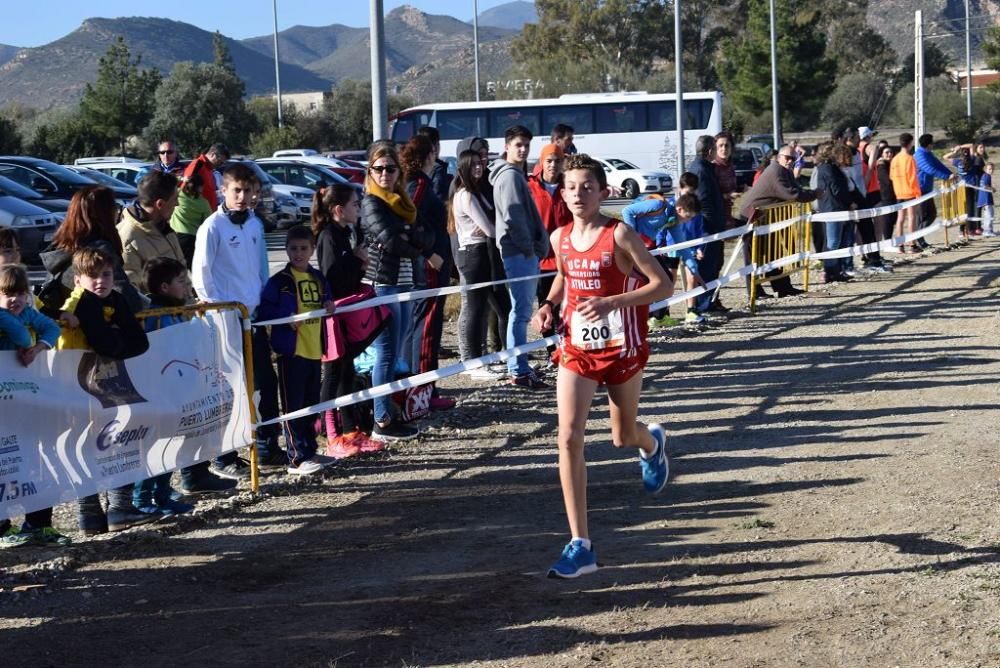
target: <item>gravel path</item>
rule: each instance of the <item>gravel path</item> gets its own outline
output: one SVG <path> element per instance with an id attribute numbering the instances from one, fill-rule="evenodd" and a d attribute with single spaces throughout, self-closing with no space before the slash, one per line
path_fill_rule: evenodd
<path id="1" fill-rule="evenodd" d="M 571 583 L 543 577 L 566 539 L 554 453 L 554 396 L 447 379 L 445 388 L 463 387 L 459 408 L 430 419 L 426 436 L 379 459 L 353 462 L 316 481 L 267 478 L 261 495 L 201 501 L 197 515 L 59 549 L 0 552 L 0 637 L 21 665 L 205 665 L 580 666 L 1000 666 L 1000 433 L 999 435 L 1000 242 L 987 240 L 897 266 L 896 274 L 764 303 L 755 318 L 735 310 L 729 323 L 692 338 L 672 332 L 656 335 L 641 411 L 643 419 L 667 424 L 675 478 L 660 498 L 642 493 L 636 462 L 609 446 L 606 401 L 601 394 L 588 423 L 591 529 L 602 569 Z M 728 287 L 724 299 L 736 305 L 742 292 Z M 73 524 L 67 509 L 60 508 L 56 523 Z"/>

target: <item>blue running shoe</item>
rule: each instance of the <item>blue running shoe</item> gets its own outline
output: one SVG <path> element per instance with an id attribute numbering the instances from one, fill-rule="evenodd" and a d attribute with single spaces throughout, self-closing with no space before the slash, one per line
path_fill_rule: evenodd
<path id="1" fill-rule="evenodd" d="M 598 568 L 595 551 L 584 547 L 581 541 L 573 540 L 565 547 L 559 560 L 548 570 L 548 577 L 555 578 L 571 579 L 586 574 L 596 572 Z"/>
<path id="2" fill-rule="evenodd" d="M 656 443 L 656 449 L 649 458 L 640 457 L 643 484 L 648 493 L 659 494 L 665 486 L 669 477 L 669 464 L 665 449 L 666 436 L 664 428 L 658 424 L 649 424 L 648 428 Z"/>

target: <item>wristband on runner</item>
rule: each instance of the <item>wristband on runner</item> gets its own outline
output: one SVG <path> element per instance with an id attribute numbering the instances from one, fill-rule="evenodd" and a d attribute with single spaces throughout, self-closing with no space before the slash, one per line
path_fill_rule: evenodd
<path id="1" fill-rule="evenodd" d="M 555 306 L 555 305 L 552 301 L 548 299 L 545 299 L 541 301 L 539 308 L 546 305 L 550 307 L 550 309 L 554 310 Z"/>

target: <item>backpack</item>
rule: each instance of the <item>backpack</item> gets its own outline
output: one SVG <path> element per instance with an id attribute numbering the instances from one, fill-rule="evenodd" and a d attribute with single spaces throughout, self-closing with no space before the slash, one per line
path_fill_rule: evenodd
<path id="1" fill-rule="evenodd" d="M 72 268 L 68 265 L 58 271 L 43 283 L 35 286 L 35 295 L 41 303 L 39 311 L 50 318 L 58 321 L 63 305 L 72 292 L 63 282 L 65 272 Z"/>

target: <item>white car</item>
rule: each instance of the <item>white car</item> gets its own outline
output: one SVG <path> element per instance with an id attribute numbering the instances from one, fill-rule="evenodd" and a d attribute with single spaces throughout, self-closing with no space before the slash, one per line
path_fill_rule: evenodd
<path id="1" fill-rule="evenodd" d="M 132 158 L 114 157 L 94 157 L 90 158 L 81 158 L 74 161 L 73 166 L 93 169 L 124 183 L 133 188 L 137 187 L 138 176 L 142 171 L 150 167 L 153 163 Z"/>
<path id="2" fill-rule="evenodd" d="M 595 158 L 603 167 L 606 173 L 609 186 L 619 191 L 624 198 L 633 199 L 644 193 L 668 192 L 672 189 L 672 176 L 666 172 L 659 170 L 644 170 L 629 162 L 618 158 Z"/>
<path id="3" fill-rule="evenodd" d="M 281 210 L 277 228 L 282 229 L 289 225 L 287 224 L 310 223 L 312 209 L 312 202 L 315 191 L 306 187 L 282 184 L 272 177 L 272 188 Z M 286 202 L 294 202 L 294 218 L 290 221 L 286 220 Z"/>

